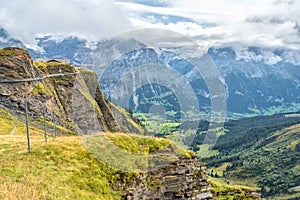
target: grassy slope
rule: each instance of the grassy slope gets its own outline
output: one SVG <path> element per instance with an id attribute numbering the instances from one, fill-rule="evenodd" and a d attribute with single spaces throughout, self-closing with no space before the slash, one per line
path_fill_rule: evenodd
<path id="1" fill-rule="evenodd" d="M 89 199 L 114 199 L 115 194 L 111 191 L 107 177 L 111 175 L 112 171 L 102 165 L 85 150 L 78 137 L 66 137 L 50 140 L 48 145 L 45 145 L 42 137 L 37 136 L 32 138 L 32 151 L 29 155 L 26 150 L 26 137 L 0 138 L 1 153 L 0 158 L 1 162 L 0 189 L 2 192 L 0 195 L 1 199 Z"/>
<path id="2" fill-rule="evenodd" d="M 120 199 L 121 191 L 113 191 L 113 186 L 114 180 L 120 177 L 120 173 L 101 163 L 84 146 L 80 137 L 76 136 L 52 138 L 49 138 L 47 146 L 45 143 L 42 135 L 31 136 L 31 154 L 27 153 L 27 145 L 25 136 L 1 136 L 0 138 L 0 147 L 1 151 L 0 156 L 1 163 L 0 180 L 0 199 L 106 199 Z M 114 144 L 122 148 L 139 153 L 145 153 L 144 149 L 151 151 L 158 148 L 164 148 L 169 142 L 161 139 L 147 138 L 134 135 L 127 135 L 121 134 L 104 134 L 109 137 Z M 125 178 L 128 182 L 135 174 L 125 173 Z"/>
<path id="3" fill-rule="evenodd" d="M 209 177 L 209 179 L 208 179 L 211 184 L 212 187 L 211 192 L 215 195 L 217 196 L 218 200 L 225 200 L 244 199 L 252 199 L 249 195 L 250 192 L 256 190 L 256 188 L 243 186 L 241 185 L 234 185 L 226 183 L 225 179 Z"/>
<path id="4" fill-rule="evenodd" d="M 116 191 L 111 188 L 115 188 L 115 180 L 120 178 L 121 173 L 106 166 L 97 160 L 97 156 L 91 153 L 97 153 L 102 154 L 103 152 L 91 152 L 84 145 L 85 138 L 77 136 L 63 136 L 55 138 L 49 136 L 47 146 L 44 141 L 43 131 L 37 128 L 30 127 L 31 139 L 31 154 L 27 153 L 27 142 L 25 134 L 25 127 L 21 117 L 21 121 L 3 109 L 0 109 L 0 170 L 0 199 L 103 199 L 120 199 L 121 191 Z M 87 137 L 93 139 L 106 137 L 116 146 L 125 151 L 144 154 L 148 154 L 159 149 L 171 148 L 176 148 L 169 140 L 118 133 L 107 133 L 99 135 Z M 122 173 L 123 180 L 130 181 L 136 174 L 134 173 Z M 191 154 L 178 148 L 176 152 L 184 156 L 188 156 Z M 11 134 L 14 126 L 18 127 L 13 135 Z"/>

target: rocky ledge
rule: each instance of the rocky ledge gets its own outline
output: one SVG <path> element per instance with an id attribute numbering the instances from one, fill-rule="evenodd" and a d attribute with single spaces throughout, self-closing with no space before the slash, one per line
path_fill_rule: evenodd
<path id="1" fill-rule="evenodd" d="M 207 175 L 206 168 L 205 164 L 196 162 L 192 159 L 179 159 L 170 163 L 160 167 L 158 166 L 153 169 L 149 170 L 149 172 L 138 175 L 132 182 L 126 184 L 123 194 L 123 199 L 134 200 L 170 200 L 174 199 L 197 200 L 204 200 L 213 199 L 213 195 L 210 191 L 210 185 L 207 179 Z"/>

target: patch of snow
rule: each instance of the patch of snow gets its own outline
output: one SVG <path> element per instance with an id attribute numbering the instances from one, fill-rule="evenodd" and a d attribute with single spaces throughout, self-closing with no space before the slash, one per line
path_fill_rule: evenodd
<path id="1" fill-rule="evenodd" d="M 95 42 L 88 41 L 85 43 L 85 47 L 91 49 L 92 50 L 96 50 L 97 48 L 97 44 L 99 43 Z"/>
<path id="2" fill-rule="evenodd" d="M 242 96 L 246 96 L 241 92 L 236 90 L 234 94 Z"/>

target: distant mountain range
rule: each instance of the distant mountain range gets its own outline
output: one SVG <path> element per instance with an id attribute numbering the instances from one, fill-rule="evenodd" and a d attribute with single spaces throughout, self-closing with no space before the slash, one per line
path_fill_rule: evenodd
<path id="1" fill-rule="evenodd" d="M 275 49 L 256 47 L 248 47 L 240 50 L 230 47 L 210 48 L 207 53 L 211 57 L 219 71 L 225 84 L 227 99 L 227 115 L 230 117 L 240 117 L 252 115 L 261 115 L 300 111 L 300 53 L 296 51 L 281 49 Z M 202 77 L 194 70 L 190 62 L 179 55 L 167 49 L 154 49 L 134 39 L 125 40 L 117 39 L 105 40 L 98 42 L 91 42 L 75 37 L 67 37 L 67 38 L 50 35 L 36 38 L 37 42 L 38 50 L 27 48 L 33 59 L 41 58 L 54 59 L 69 59 L 72 64 L 86 67 L 95 70 L 100 78 L 100 83 L 105 94 L 113 101 L 117 103 L 120 100 L 118 95 L 125 95 L 124 93 L 116 92 L 120 78 L 130 71 L 137 69 L 139 66 L 149 64 L 164 66 L 177 72 L 188 82 L 196 95 L 201 109 L 207 113 L 211 105 L 211 97 L 208 89 Z M 152 105 L 160 105 L 164 107 L 166 111 L 179 111 L 178 102 L 172 91 L 154 84 L 154 86 L 151 81 L 147 84 L 144 83 L 143 88 L 134 88 L 137 92 L 128 92 L 127 104 L 134 112 L 148 112 Z M 0 29 L 0 47 L 11 46 L 26 47 L 20 40 L 10 37 L 8 33 L 4 29 Z"/>

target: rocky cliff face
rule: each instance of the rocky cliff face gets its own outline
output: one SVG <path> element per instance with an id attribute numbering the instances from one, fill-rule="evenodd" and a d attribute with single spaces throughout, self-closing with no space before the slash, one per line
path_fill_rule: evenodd
<path id="1" fill-rule="evenodd" d="M 126 185 L 123 195 L 123 199 L 133 200 L 137 199 L 146 200 L 158 200 L 163 199 L 167 200 L 178 199 L 191 199 L 204 200 L 213 199 L 213 195 L 210 191 L 210 185 L 207 180 L 206 166 L 203 164 L 195 162 L 193 159 L 180 159 L 160 168 L 155 169 L 146 174 L 142 174 L 139 176 L 131 183 Z"/>
<path id="2" fill-rule="evenodd" d="M 49 62 L 33 62 L 28 54 L 25 50 L 17 48 L 5 48 L 0 50 L 0 98 L 1 106 L 19 113 L 24 113 L 25 109 L 25 101 L 27 101 L 30 115 L 37 118 L 43 115 L 44 109 L 47 114 L 47 120 L 52 122 L 56 121 L 60 125 L 74 132 L 88 134 L 103 131 L 115 131 L 143 133 L 143 129 L 139 125 L 127 111 L 109 102 L 103 94 L 98 83 L 98 78 L 92 71 L 76 68 L 70 65 L 55 61 Z"/>
<path id="3" fill-rule="evenodd" d="M 235 199 L 239 200 L 244 199 L 261 200 L 261 195 L 252 189 L 245 187 L 235 187 L 231 185 L 220 185 L 209 181 L 206 169 L 206 165 L 203 163 L 196 162 L 193 158 L 187 159 L 185 157 L 161 166 L 158 165 L 155 169 L 148 170 L 150 172 L 137 175 L 133 180 L 121 183 L 120 186 L 123 186 L 123 190 L 122 199 L 131 200 L 171 200 L 175 199 L 182 200 L 198 200 Z"/>

